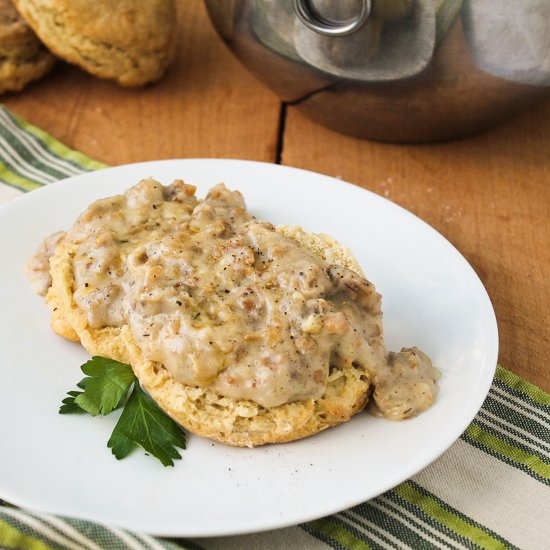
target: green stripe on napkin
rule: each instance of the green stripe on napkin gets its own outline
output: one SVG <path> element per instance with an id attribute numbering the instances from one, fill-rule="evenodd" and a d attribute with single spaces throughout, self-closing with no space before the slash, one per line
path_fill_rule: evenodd
<path id="1" fill-rule="evenodd" d="M 35 538 L 26 535 L 8 523 L 0 519 L 0 543 L 2 544 L 2 548 L 13 549 L 25 548 L 31 550 L 49 550 L 52 548 L 41 541 Z"/>
<path id="2" fill-rule="evenodd" d="M 456 543 L 460 543 L 468 547 L 480 546 L 486 548 L 506 547 L 509 543 L 490 530 L 449 506 L 443 501 L 413 481 L 408 481 L 394 489 L 395 493 L 414 506 L 423 511 L 427 515 L 429 523 L 440 532 L 445 531 L 453 537 Z"/>
<path id="3" fill-rule="evenodd" d="M 540 405 L 542 410 L 548 413 L 550 405 L 550 395 L 546 393 L 536 386 L 522 379 L 518 376 L 504 369 L 499 369 L 496 374 L 496 378 L 504 382 L 512 390 L 514 394 L 530 401 L 536 404 L 535 406 Z"/>
<path id="4" fill-rule="evenodd" d="M 29 191 L 48 183 L 87 171 L 103 168 L 105 164 L 95 161 L 84 155 L 65 146 L 41 130 L 21 119 L 3 107 L 0 107 L 0 182 L 14 187 L 22 191 Z"/>
<path id="5" fill-rule="evenodd" d="M 167 549 L 186 548 L 190 550 L 295 549 L 311 550 L 333 548 L 342 550 L 375 549 L 459 549 L 550 548 L 550 395 L 499 366 L 493 384 L 480 412 L 458 441 L 434 463 L 408 481 L 376 498 L 335 515 L 290 528 L 250 535 L 173 542 L 86 521 L 34 513 L 0 504 L 0 548 L 20 548 L 25 550 L 66 549 Z M 0 202 L 54 181 L 105 166 L 63 145 L 47 134 L 17 117 L 0 105 Z"/>
<path id="6" fill-rule="evenodd" d="M 148 535 L 133 533 L 111 526 L 104 526 L 87 521 L 70 518 L 62 518 L 45 514 L 39 514 L 4 506 L 0 511 L 0 548 L 19 548 L 33 550 L 57 549 L 64 550 L 80 550 L 84 549 L 97 550 L 105 549 L 120 550 L 132 549 L 141 550 L 159 549 L 168 550 L 180 550 L 188 547 L 165 541 L 158 540 Z"/>

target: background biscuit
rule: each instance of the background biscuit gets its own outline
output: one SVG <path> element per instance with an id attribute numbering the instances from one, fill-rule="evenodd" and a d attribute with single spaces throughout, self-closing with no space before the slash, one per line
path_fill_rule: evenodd
<path id="1" fill-rule="evenodd" d="M 18 91 L 24 88 L 26 84 L 41 77 L 48 72 L 55 62 L 55 58 L 40 42 L 32 30 L 18 13 L 10 0 L 0 0 L 0 94 L 7 92 Z"/>
<path id="2" fill-rule="evenodd" d="M 161 77 L 173 57 L 176 17 L 174 0 L 13 0 L 22 15 L 48 48 L 62 59 L 78 65 L 87 71 L 102 78 L 113 79 L 124 86 L 138 86 L 156 80 Z"/>

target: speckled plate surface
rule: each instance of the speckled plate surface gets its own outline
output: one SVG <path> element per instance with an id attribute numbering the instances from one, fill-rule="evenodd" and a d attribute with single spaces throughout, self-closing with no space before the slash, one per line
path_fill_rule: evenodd
<path id="1" fill-rule="evenodd" d="M 478 411 L 489 389 L 497 362 L 498 336 L 494 312 L 485 289 L 469 264 L 448 241 L 421 220 L 389 201 L 360 188 L 326 176 L 276 165 L 234 160 L 187 159 L 143 163 L 112 168 L 71 178 L 31 193 L 0 208 L 0 419 L 0 497 L 15 504 L 46 512 L 75 516 L 165 536 L 215 536 L 273 529 L 317 518 L 346 508 L 382 493 L 424 468 L 456 440 Z M 118 417 L 59 416 L 60 401 L 82 376 L 79 366 L 89 358 L 84 350 L 51 333 L 47 308 L 31 291 L 22 276 L 22 266 L 45 235 L 70 226 L 79 212 L 95 199 L 121 192 L 149 175 L 166 184 L 179 177 L 198 186 L 199 197 L 220 180 L 243 192 L 250 210 L 260 219 L 301 225 L 308 231 L 329 233 L 353 251 L 368 277 L 382 294 L 386 340 L 389 349 L 415 345 L 427 352 L 442 372 L 440 396 L 433 408 L 413 420 L 397 423 L 360 414 L 347 423 L 302 441 L 253 449 L 232 448 L 189 435 L 188 448 L 174 468 L 165 468 L 139 450 L 118 463 L 105 445 Z"/>

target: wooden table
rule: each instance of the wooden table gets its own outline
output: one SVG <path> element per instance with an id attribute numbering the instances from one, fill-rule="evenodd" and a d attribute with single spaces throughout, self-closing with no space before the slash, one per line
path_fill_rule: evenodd
<path id="1" fill-rule="evenodd" d="M 54 73 L 20 94 L 1 98 L 8 107 L 68 145 L 111 165 L 143 160 L 185 157 L 223 157 L 275 161 L 340 177 L 382 195 L 416 213 L 450 240 L 472 264 L 489 292 L 496 311 L 500 333 L 500 363 L 516 373 L 550 392 L 549 312 L 550 308 L 550 99 L 488 133 L 457 142 L 425 146 L 391 145 L 363 141 L 340 135 L 317 126 L 289 107 L 282 125 L 280 101 L 241 67 L 214 33 L 200 0 L 180 1 L 178 53 L 172 68 L 161 82 L 143 89 L 124 89 L 92 77 L 75 68 L 60 63 Z"/>

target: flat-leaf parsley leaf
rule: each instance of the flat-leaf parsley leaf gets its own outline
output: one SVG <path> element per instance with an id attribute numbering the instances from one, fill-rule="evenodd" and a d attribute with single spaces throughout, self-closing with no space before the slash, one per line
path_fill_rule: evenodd
<path id="1" fill-rule="evenodd" d="M 125 406 L 109 440 L 108 445 L 117 459 L 121 459 L 127 456 L 137 443 L 167 466 L 174 466 L 173 460 L 182 458 L 176 448 L 185 448 L 185 434 L 180 426 L 164 413 L 142 389 L 130 366 L 111 359 L 96 356 L 80 367 L 87 376 L 76 385 L 83 391 L 69 391 L 58 413 L 65 414 L 88 413 L 94 416 L 99 414 L 106 415 L 118 408 Z M 133 389 L 128 397 L 132 384 Z"/>
<path id="2" fill-rule="evenodd" d="M 63 405 L 60 407 L 59 414 L 77 414 L 81 413 L 82 414 L 86 412 L 86 411 L 79 407 L 75 402 L 75 398 L 84 392 L 73 391 L 69 391 L 68 394 L 70 396 L 62 400 Z"/>
<path id="3" fill-rule="evenodd" d="M 74 404 L 93 416 L 100 414 L 105 415 L 120 407 L 125 402 L 130 386 L 135 382 L 136 378 L 130 366 L 111 359 L 96 356 L 80 367 L 82 371 L 88 376 L 79 383 L 79 387 L 85 390 L 74 397 Z"/>
<path id="4" fill-rule="evenodd" d="M 155 402 L 136 384 L 133 391 L 128 400 L 108 443 L 117 459 L 121 459 L 128 455 L 136 442 L 141 446 L 160 460 L 164 466 L 174 466 L 173 459 L 180 459 L 181 456 L 175 447 L 185 448 L 185 434 L 177 424 L 161 410 Z"/>

